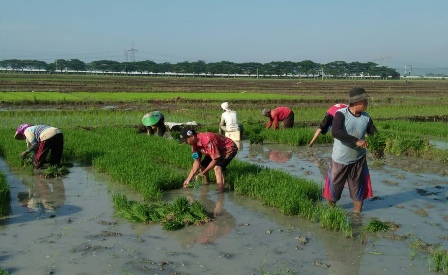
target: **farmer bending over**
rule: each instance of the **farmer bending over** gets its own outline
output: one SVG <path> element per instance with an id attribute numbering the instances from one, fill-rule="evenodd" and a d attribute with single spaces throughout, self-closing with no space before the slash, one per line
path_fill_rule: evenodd
<path id="1" fill-rule="evenodd" d="M 273 125 L 274 130 L 278 130 L 279 122 L 282 121 L 283 123 L 283 129 L 290 128 L 292 128 L 294 124 L 294 115 L 293 111 L 289 108 L 284 106 L 280 106 L 272 110 L 268 109 L 263 109 L 262 111 L 262 115 L 269 118 L 269 121 L 266 126 L 266 129 L 268 129 Z"/>
<path id="2" fill-rule="evenodd" d="M 21 153 L 21 158 L 24 159 L 29 153 L 33 153 L 31 160 L 35 169 L 39 169 L 42 168 L 45 162 L 47 154 L 51 151 L 50 160 L 50 165 L 55 166 L 61 166 L 61 161 L 64 143 L 63 133 L 57 128 L 45 125 L 20 124 L 15 132 L 14 139 L 21 140 L 25 139 L 27 144 L 27 150 Z"/>
<path id="3" fill-rule="evenodd" d="M 347 105 L 342 103 L 338 103 L 330 107 L 326 112 L 326 114 L 324 118 L 315 133 L 312 139 L 309 144 L 309 147 L 312 147 L 315 141 L 320 134 L 321 134 L 325 135 L 329 130 L 331 128 L 334 116 L 337 110 L 348 107 L 347 106 Z"/>
<path id="4" fill-rule="evenodd" d="M 143 116 L 142 121 L 143 125 L 145 126 L 147 131 L 147 135 L 154 135 L 154 132 L 157 131 L 158 136 L 162 137 L 165 133 L 166 131 L 166 127 L 164 121 L 164 115 L 159 111 L 154 111 L 152 112 L 147 114 Z"/>
<path id="5" fill-rule="evenodd" d="M 181 144 L 185 142 L 192 147 L 193 157 L 193 164 L 188 176 L 182 185 L 185 189 L 198 171 L 200 172 L 196 177 L 200 175 L 204 176 L 206 180 L 206 184 L 208 184 L 208 172 L 212 169 L 214 169 L 216 180 L 220 193 L 224 192 L 225 182 L 223 171 L 224 172 L 227 166 L 239 151 L 236 145 L 230 138 L 212 132 L 196 133 L 195 129 L 187 128 L 183 128 L 180 133 L 179 143 Z M 201 160 L 203 154 L 205 158 Z"/>

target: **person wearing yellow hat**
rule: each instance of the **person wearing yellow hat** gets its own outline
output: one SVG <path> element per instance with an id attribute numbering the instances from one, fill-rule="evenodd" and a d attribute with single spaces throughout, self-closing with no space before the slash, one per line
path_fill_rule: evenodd
<path id="1" fill-rule="evenodd" d="M 158 136 L 162 137 L 165 133 L 166 132 L 166 128 L 164 120 L 164 115 L 159 111 L 154 111 L 149 113 L 148 113 L 143 116 L 142 121 L 143 125 L 145 126 L 147 131 L 147 135 L 154 135 L 155 132 L 157 132 Z"/>
<path id="2" fill-rule="evenodd" d="M 23 160 L 29 153 L 33 153 L 32 160 L 34 169 L 38 169 L 42 168 L 46 160 L 46 157 L 50 151 L 50 165 L 59 167 L 61 164 L 62 155 L 64 144 L 64 137 L 62 132 L 60 129 L 46 125 L 42 125 L 20 124 L 17 129 L 14 136 L 15 140 L 26 140 L 28 149 L 20 154 Z"/>

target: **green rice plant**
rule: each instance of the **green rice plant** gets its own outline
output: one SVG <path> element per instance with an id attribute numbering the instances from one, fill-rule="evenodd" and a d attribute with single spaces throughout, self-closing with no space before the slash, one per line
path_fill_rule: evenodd
<path id="1" fill-rule="evenodd" d="M 113 195 L 114 208 L 115 208 L 117 215 L 128 219 L 133 222 L 140 223 L 160 223 L 165 230 L 177 230 L 189 225 L 198 225 L 210 221 L 205 208 L 197 201 L 190 203 L 186 197 L 182 196 L 174 199 L 172 203 L 163 202 L 148 204 L 135 201 L 130 201 L 124 194 L 118 193 Z"/>
<path id="2" fill-rule="evenodd" d="M 180 220 L 174 219 L 176 220 L 170 220 L 163 223 L 162 222 L 162 226 L 164 230 L 173 231 L 178 230 L 185 227 L 185 224 Z"/>
<path id="3" fill-rule="evenodd" d="M 431 253 L 428 259 L 429 265 L 429 270 L 437 272 L 441 272 L 445 274 L 448 274 L 448 251 L 443 249 L 439 247 L 440 248 L 436 249 L 433 253 Z"/>
<path id="4" fill-rule="evenodd" d="M 329 207 L 327 206 L 322 209 L 320 217 L 320 225 L 324 228 L 337 231 L 342 231 L 345 237 L 352 237 L 353 231 L 351 224 L 351 220 L 346 214 L 344 210 L 340 207 Z"/>
<path id="5" fill-rule="evenodd" d="M 10 200 L 11 202 L 10 193 L 10 188 L 7 182 L 7 181 L 6 177 L 4 173 L 0 171 L 0 217 L 9 215 L 11 211 Z"/>
<path id="6" fill-rule="evenodd" d="M 260 127 L 245 127 L 245 132 L 248 133 L 249 133 L 249 140 L 250 144 L 263 144 L 265 137 L 262 133 L 263 129 Z M 246 129 L 247 128 L 249 129 Z"/>
<path id="7" fill-rule="evenodd" d="M 10 102 L 25 101 L 36 104 L 45 104 L 56 103 L 60 104 L 64 102 L 93 102 L 97 101 L 114 102 L 139 102 L 151 100 L 172 100 L 174 94 L 171 92 L 162 92 L 154 93 L 142 92 L 144 93 L 134 92 L 130 93 L 124 92 L 95 92 L 91 93 L 87 92 L 65 93 L 45 92 L 36 92 L 32 93 L 26 92 L 8 92 L 4 91 L 0 96 L 0 101 Z M 259 100 L 279 100 L 280 98 L 284 100 L 297 100 L 299 99 L 312 98 L 308 96 L 265 93 L 240 93 L 235 91 L 233 92 L 218 92 L 210 93 L 178 92 L 174 95 L 182 99 L 195 100 L 205 100 L 221 102 L 224 101 L 249 100 L 255 98 Z"/>
<path id="8" fill-rule="evenodd" d="M 48 166 L 43 172 L 42 176 L 45 178 L 51 178 L 60 177 L 68 174 L 69 172 L 69 170 L 64 166 L 59 167 L 55 166 Z"/>
<path id="9" fill-rule="evenodd" d="M 134 222 L 147 223 L 149 219 L 149 210 L 148 205 L 138 203 L 134 203 L 132 206 L 132 211 L 133 217 L 132 221 Z"/>
<path id="10" fill-rule="evenodd" d="M 189 212 L 190 210 L 190 203 L 188 199 L 184 196 L 179 197 L 175 198 L 171 204 L 170 209 L 173 212 L 177 214 L 181 214 L 181 215 Z"/>
<path id="11" fill-rule="evenodd" d="M 387 231 L 391 228 L 390 227 L 389 223 L 381 221 L 380 220 L 376 218 L 372 218 L 369 222 L 364 228 L 364 231 L 373 232 Z"/>
<path id="12" fill-rule="evenodd" d="M 421 153 L 430 149 L 429 141 L 427 139 L 410 137 L 395 135 L 389 135 L 386 139 L 386 144 L 385 151 L 398 156 L 403 155 L 418 155 Z"/>
<path id="13" fill-rule="evenodd" d="M 191 214 L 196 218 L 196 223 L 200 222 L 201 223 L 208 222 L 209 220 L 206 209 L 199 201 L 193 201 L 190 207 Z"/>
<path id="14" fill-rule="evenodd" d="M 2 268 L 0 268 L 0 275 L 9 275 L 10 274 L 6 269 Z"/>
<path id="15" fill-rule="evenodd" d="M 384 156 L 384 151 L 386 147 L 386 138 L 387 138 L 386 134 L 385 134 L 381 132 L 378 132 L 373 135 L 367 137 L 366 139 L 369 145 L 368 148 L 371 152 L 375 159 L 382 159 Z"/>

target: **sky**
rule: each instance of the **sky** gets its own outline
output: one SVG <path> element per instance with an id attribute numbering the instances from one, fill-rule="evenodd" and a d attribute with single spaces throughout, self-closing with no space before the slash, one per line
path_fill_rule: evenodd
<path id="1" fill-rule="evenodd" d="M 41 0 L 0 0 L 0 60 L 11 59 L 32 59 L 51 63 L 58 59 L 78 59 L 85 62 L 107 59 L 121 62 L 150 60 L 159 63 L 170 63 L 203 61 L 207 63 L 225 61 L 238 63 L 249 62 L 298 61 L 309 60 L 323 64 L 335 61 L 356 62 L 373 62 L 393 68 L 409 66 L 431 68 L 448 67 L 448 0 L 378 0 L 372 1 L 338 0 L 176 0 Z"/>

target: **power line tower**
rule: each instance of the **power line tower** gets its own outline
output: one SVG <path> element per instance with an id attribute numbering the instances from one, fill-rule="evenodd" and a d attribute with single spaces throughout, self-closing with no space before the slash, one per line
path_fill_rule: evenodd
<path id="1" fill-rule="evenodd" d="M 125 50 L 124 53 L 125 58 L 125 62 L 128 62 L 128 50 Z"/>
<path id="2" fill-rule="evenodd" d="M 134 42 L 133 45 L 131 49 L 127 50 L 127 52 L 130 52 L 130 62 L 135 62 L 135 52 L 138 50 L 134 48 Z M 126 54 L 126 58 L 127 60 L 127 56 Z"/>

